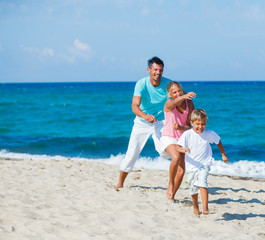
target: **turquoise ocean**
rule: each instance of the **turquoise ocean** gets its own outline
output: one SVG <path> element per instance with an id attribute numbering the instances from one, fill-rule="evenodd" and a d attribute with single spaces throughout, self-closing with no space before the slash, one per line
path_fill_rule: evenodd
<path id="1" fill-rule="evenodd" d="M 43 159 L 56 159 L 64 161 L 70 158 L 75 161 L 95 161 L 119 165 L 125 155 L 135 115 L 131 112 L 131 103 L 135 82 L 104 82 L 100 83 L 38 83 L 0 84 L 0 158 L 11 158 L 20 159 L 29 158 L 34 160 Z M 265 82 L 256 81 L 246 82 L 201 82 L 181 82 L 186 92 L 192 91 L 198 94 L 194 100 L 195 107 L 205 109 L 209 117 L 207 128 L 216 131 L 220 136 L 230 162 L 225 165 L 221 160 L 221 154 L 216 146 L 212 145 L 215 162 L 211 170 L 212 174 L 261 178 L 265 178 L 265 102 L 263 98 L 265 94 Z M 141 168 L 168 170 L 170 161 L 160 157 L 154 148 L 151 138 L 144 149 L 135 166 Z"/>

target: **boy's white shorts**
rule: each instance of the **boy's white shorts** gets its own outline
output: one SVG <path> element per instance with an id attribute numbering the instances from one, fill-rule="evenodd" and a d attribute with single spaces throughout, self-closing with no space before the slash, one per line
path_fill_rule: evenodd
<path id="1" fill-rule="evenodd" d="M 208 166 L 203 166 L 202 168 L 192 172 L 188 172 L 186 173 L 188 178 L 188 182 L 191 188 L 190 191 L 190 195 L 198 194 L 199 192 L 199 187 L 208 188 L 208 177 L 210 169 L 210 167 Z"/>

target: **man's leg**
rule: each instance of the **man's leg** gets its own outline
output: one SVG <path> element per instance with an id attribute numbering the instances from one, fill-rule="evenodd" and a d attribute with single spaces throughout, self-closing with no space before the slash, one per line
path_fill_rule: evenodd
<path id="1" fill-rule="evenodd" d="M 164 126 L 164 121 L 158 121 L 153 123 L 152 133 L 152 137 L 154 141 L 156 151 L 159 153 L 161 153 L 161 146 L 160 139 L 162 135 L 162 130 Z"/>
<path id="2" fill-rule="evenodd" d="M 119 181 L 116 187 L 117 188 L 122 188 L 125 180 L 128 174 L 128 172 L 126 172 L 120 171 Z"/>
<path id="3" fill-rule="evenodd" d="M 141 120 L 135 120 L 135 123 L 131 134 L 129 143 L 127 151 L 125 157 L 122 162 L 120 168 L 120 172 L 119 181 L 116 187 L 117 188 L 122 188 L 124 184 L 124 182 L 129 172 L 133 169 L 134 165 L 142 150 L 145 144 L 151 133 L 151 125 L 140 121 Z"/>

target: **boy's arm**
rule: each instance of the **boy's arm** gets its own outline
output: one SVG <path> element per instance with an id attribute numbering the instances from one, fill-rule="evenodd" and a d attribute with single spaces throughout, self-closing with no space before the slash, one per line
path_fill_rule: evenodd
<path id="1" fill-rule="evenodd" d="M 221 141 L 221 139 L 217 145 L 222 155 L 222 158 L 225 163 L 227 163 L 228 159 L 225 153 L 224 147 L 223 146 Z"/>
<path id="2" fill-rule="evenodd" d="M 176 148 L 178 152 L 183 153 L 190 152 L 190 149 L 186 147 L 184 148 L 183 149 L 180 145 L 176 145 Z"/>

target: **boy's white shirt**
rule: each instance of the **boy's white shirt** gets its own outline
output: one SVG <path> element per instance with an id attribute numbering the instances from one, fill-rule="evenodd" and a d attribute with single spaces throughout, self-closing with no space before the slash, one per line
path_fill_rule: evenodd
<path id="1" fill-rule="evenodd" d="M 190 154 L 188 151 L 185 155 L 186 172 L 190 172 L 195 171 L 205 166 L 211 166 L 213 161 L 212 156 L 212 149 L 210 145 L 212 143 L 218 144 L 220 140 L 220 139 L 219 135 L 214 132 L 215 131 L 205 129 L 203 133 L 199 134 L 197 133 L 192 129 L 191 129 L 184 132 L 178 141 L 178 145 L 179 145 L 183 148 L 188 147 L 190 150 Z"/>

